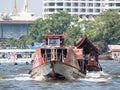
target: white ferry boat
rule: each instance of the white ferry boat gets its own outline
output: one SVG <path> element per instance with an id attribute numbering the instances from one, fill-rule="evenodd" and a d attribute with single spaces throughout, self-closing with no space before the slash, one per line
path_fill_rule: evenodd
<path id="1" fill-rule="evenodd" d="M 25 65 L 31 64 L 32 53 L 33 54 L 35 50 L 36 49 L 3 49 L 1 50 L 0 51 L 0 64 L 12 64 L 16 65 L 21 64 L 27 64 Z"/>

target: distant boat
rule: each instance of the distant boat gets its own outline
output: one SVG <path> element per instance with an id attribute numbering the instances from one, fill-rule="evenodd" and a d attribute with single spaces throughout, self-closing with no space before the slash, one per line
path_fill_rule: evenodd
<path id="1" fill-rule="evenodd" d="M 36 49 L 36 51 L 33 55 L 33 59 L 32 57 L 33 62 L 32 67 L 29 73 L 30 74 L 32 78 L 36 78 L 45 80 L 52 79 L 60 79 L 58 80 L 64 79 L 73 80 L 80 77 L 85 77 L 86 71 L 86 62 L 84 57 L 83 56 L 82 49 L 73 48 L 72 46 L 65 46 L 64 43 L 64 35 L 58 35 L 55 34 L 51 35 L 47 35 L 45 36 L 46 44 Z"/>
<path id="2" fill-rule="evenodd" d="M 116 60 L 120 61 L 120 45 L 108 45 L 109 56 L 110 56 L 112 60 Z"/>
<path id="3" fill-rule="evenodd" d="M 3 49 L 1 50 L 0 51 L 0 64 L 12 64 L 16 65 L 21 64 L 28 64 L 26 65 L 31 64 L 32 55 L 35 51 L 35 49 Z"/>
<path id="4" fill-rule="evenodd" d="M 99 62 L 99 57 L 98 59 L 99 54 L 97 46 L 93 45 L 87 37 L 86 35 L 84 36 L 78 40 L 75 44 L 75 45 L 79 50 L 79 48 L 83 48 L 83 52 L 84 56 L 87 61 L 87 70 L 88 72 L 95 71 L 101 71 L 102 69 L 102 68 Z"/>

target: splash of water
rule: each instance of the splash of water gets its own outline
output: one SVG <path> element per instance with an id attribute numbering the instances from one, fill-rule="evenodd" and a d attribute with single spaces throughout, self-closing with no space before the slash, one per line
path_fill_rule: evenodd
<path id="1" fill-rule="evenodd" d="M 32 80 L 32 77 L 31 79 L 29 74 L 20 74 L 18 75 L 17 75 L 13 77 L 14 76 L 3 79 L 4 80 L 14 80 L 23 81 Z"/>
<path id="2" fill-rule="evenodd" d="M 86 78 L 87 77 L 93 78 L 91 77 L 95 78 L 98 78 L 106 76 L 108 76 L 108 74 L 103 72 L 104 71 L 99 71 L 95 72 L 89 72 L 86 74 Z"/>
<path id="3" fill-rule="evenodd" d="M 95 82 L 106 82 L 110 79 L 112 78 L 105 79 L 107 78 L 86 78 L 84 79 L 80 79 L 84 81 Z"/>
<path id="4" fill-rule="evenodd" d="M 78 79 L 84 81 L 97 82 L 106 82 L 112 78 L 113 77 L 108 76 L 110 75 L 103 72 L 104 71 L 100 71 L 98 72 L 89 72 L 87 73 L 85 78 L 83 79 L 84 78 L 80 78 Z"/>
<path id="5" fill-rule="evenodd" d="M 33 80 L 37 81 L 41 81 L 46 79 L 42 76 L 35 76 L 37 77 L 33 78 Z"/>

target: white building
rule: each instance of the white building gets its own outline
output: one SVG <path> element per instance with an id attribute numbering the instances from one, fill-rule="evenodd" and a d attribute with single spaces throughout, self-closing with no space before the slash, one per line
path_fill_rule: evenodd
<path id="1" fill-rule="evenodd" d="M 49 15 L 50 14 L 55 13 L 59 10 L 67 11 L 68 12 L 72 15 L 74 14 L 79 15 L 77 16 L 84 19 L 88 18 L 92 18 L 91 19 L 96 15 L 100 14 L 102 11 L 106 10 L 110 9 L 108 10 L 114 10 L 112 9 L 118 10 L 119 13 L 120 11 L 120 0 L 43 0 L 43 16 L 45 17 Z"/>

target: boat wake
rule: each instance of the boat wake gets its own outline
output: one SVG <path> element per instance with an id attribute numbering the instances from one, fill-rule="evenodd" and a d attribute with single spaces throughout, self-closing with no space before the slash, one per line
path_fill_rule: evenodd
<path id="1" fill-rule="evenodd" d="M 32 80 L 37 81 L 47 80 L 43 77 L 41 76 L 37 76 L 34 78 L 32 78 Z"/>
<path id="2" fill-rule="evenodd" d="M 95 82 L 107 82 L 107 81 L 112 79 L 113 77 L 108 74 L 107 74 L 102 71 L 98 72 L 94 72 L 88 73 L 87 74 L 85 78 L 80 78 L 77 80 L 82 81 Z M 0 81 L 3 80 L 11 80 L 24 81 L 29 81 L 34 80 L 35 81 L 39 81 L 43 80 L 43 77 L 41 77 L 31 78 L 29 74 L 20 74 L 18 75 L 13 75 L 5 78 L 1 78 Z M 120 76 L 119 75 L 119 77 L 120 77 Z"/>
<path id="3" fill-rule="evenodd" d="M 32 80 L 32 77 L 31 79 L 29 74 L 20 74 L 18 75 L 13 75 L 9 77 L 4 78 L 1 80 L 12 80 L 23 81 Z"/>
<path id="4" fill-rule="evenodd" d="M 112 78 L 120 78 L 120 72 L 113 72 L 115 73 L 111 73 Z"/>
<path id="5" fill-rule="evenodd" d="M 98 72 L 93 72 L 87 73 L 87 74 L 85 78 L 79 78 L 80 81 L 84 81 L 95 82 L 106 82 L 111 79 L 112 79 L 111 75 L 110 77 L 109 74 L 107 74 L 102 71 Z"/>
<path id="6" fill-rule="evenodd" d="M 86 75 L 86 77 L 90 78 L 88 77 L 98 78 L 108 76 L 108 74 L 103 72 L 104 71 L 101 71 L 97 72 L 88 72 Z"/>

